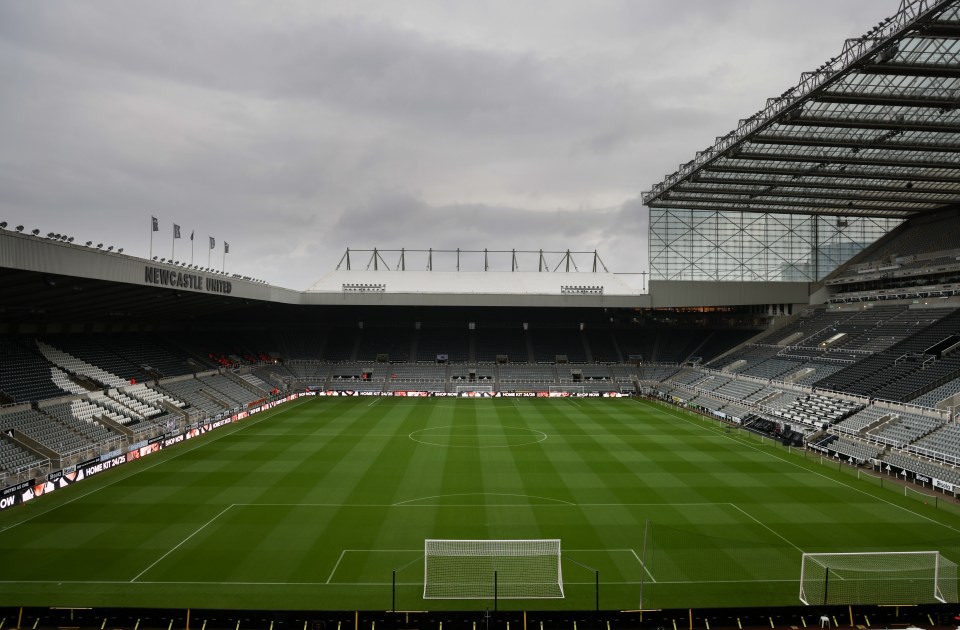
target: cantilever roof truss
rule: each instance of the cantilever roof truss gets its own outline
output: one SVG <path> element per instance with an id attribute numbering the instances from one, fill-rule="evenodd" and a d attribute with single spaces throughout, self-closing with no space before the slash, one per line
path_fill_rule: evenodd
<path id="1" fill-rule="evenodd" d="M 817 69 L 803 74 L 799 83 L 768 102 L 763 110 L 739 122 L 739 126 L 642 195 L 644 203 L 650 208 L 777 213 L 791 213 L 902 218 L 960 203 L 960 0 L 902 0 L 900 11 L 858 38 L 847 40 L 840 54 Z"/>

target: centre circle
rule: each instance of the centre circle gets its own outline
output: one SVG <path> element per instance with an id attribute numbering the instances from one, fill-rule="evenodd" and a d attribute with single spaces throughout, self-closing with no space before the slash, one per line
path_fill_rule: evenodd
<path id="1" fill-rule="evenodd" d="M 547 439 L 547 435 L 541 431 L 520 427 L 513 427 L 498 425 L 484 425 L 448 425 L 423 429 L 411 432 L 408 436 L 411 440 L 422 444 L 455 448 L 508 448 L 539 443 Z"/>

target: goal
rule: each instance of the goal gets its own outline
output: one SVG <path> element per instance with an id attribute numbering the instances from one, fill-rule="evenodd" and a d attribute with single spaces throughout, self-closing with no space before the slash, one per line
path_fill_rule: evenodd
<path id="1" fill-rule="evenodd" d="M 550 385 L 547 392 L 552 396 L 560 396 L 572 394 L 583 394 L 587 391 L 583 385 L 566 385 L 554 386 Z"/>
<path id="2" fill-rule="evenodd" d="M 564 598 L 559 539 L 481 540 L 426 539 L 424 547 L 424 599 L 519 599 Z"/>
<path id="3" fill-rule="evenodd" d="M 456 385 L 456 393 L 461 395 L 474 394 L 481 396 L 489 396 L 493 394 L 495 388 L 491 385 Z"/>
<path id="4" fill-rule="evenodd" d="M 915 551 L 911 552 L 814 553 L 804 553 L 802 557 L 800 585 L 800 600 L 806 605 L 839 604 L 888 604 L 957 603 L 957 564 L 943 557 L 938 551 Z"/>

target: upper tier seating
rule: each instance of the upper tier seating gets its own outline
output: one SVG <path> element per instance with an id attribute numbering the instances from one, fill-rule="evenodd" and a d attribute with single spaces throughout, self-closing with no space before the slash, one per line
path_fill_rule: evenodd
<path id="1" fill-rule="evenodd" d="M 52 365 L 35 350 L 32 339 L 0 336 L 0 393 L 13 402 L 27 402 L 63 396 L 71 393 L 53 383 L 51 373 Z"/>
<path id="2" fill-rule="evenodd" d="M 45 358 L 70 373 L 81 375 L 103 385 L 114 387 L 120 387 L 130 384 L 128 380 L 82 360 L 70 354 L 37 339 L 37 346 Z"/>

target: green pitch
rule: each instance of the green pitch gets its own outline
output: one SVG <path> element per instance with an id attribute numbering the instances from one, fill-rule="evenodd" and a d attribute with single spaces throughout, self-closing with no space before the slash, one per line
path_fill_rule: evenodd
<path id="1" fill-rule="evenodd" d="M 597 574 L 602 609 L 625 609 L 646 608 L 797 604 L 801 551 L 939 550 L 956 562 L 960 518 L 857 477 L 841 465 L 792 451 L 670 408 L 636 400 L 510 399 L 488 400 L 376 398 L 344 399 L 309 398 L 266 412 L 0 514 L 0 605 L 213 607 L 315 609 L 390 609 L 392 573 L 396 572 L 397 609 L 484 609 L 493 602 L 422 600 L 424 538 L 506 539 L 561 538 L 564 600 L 500 601 L 500 608 L 593 609 Z"/>

